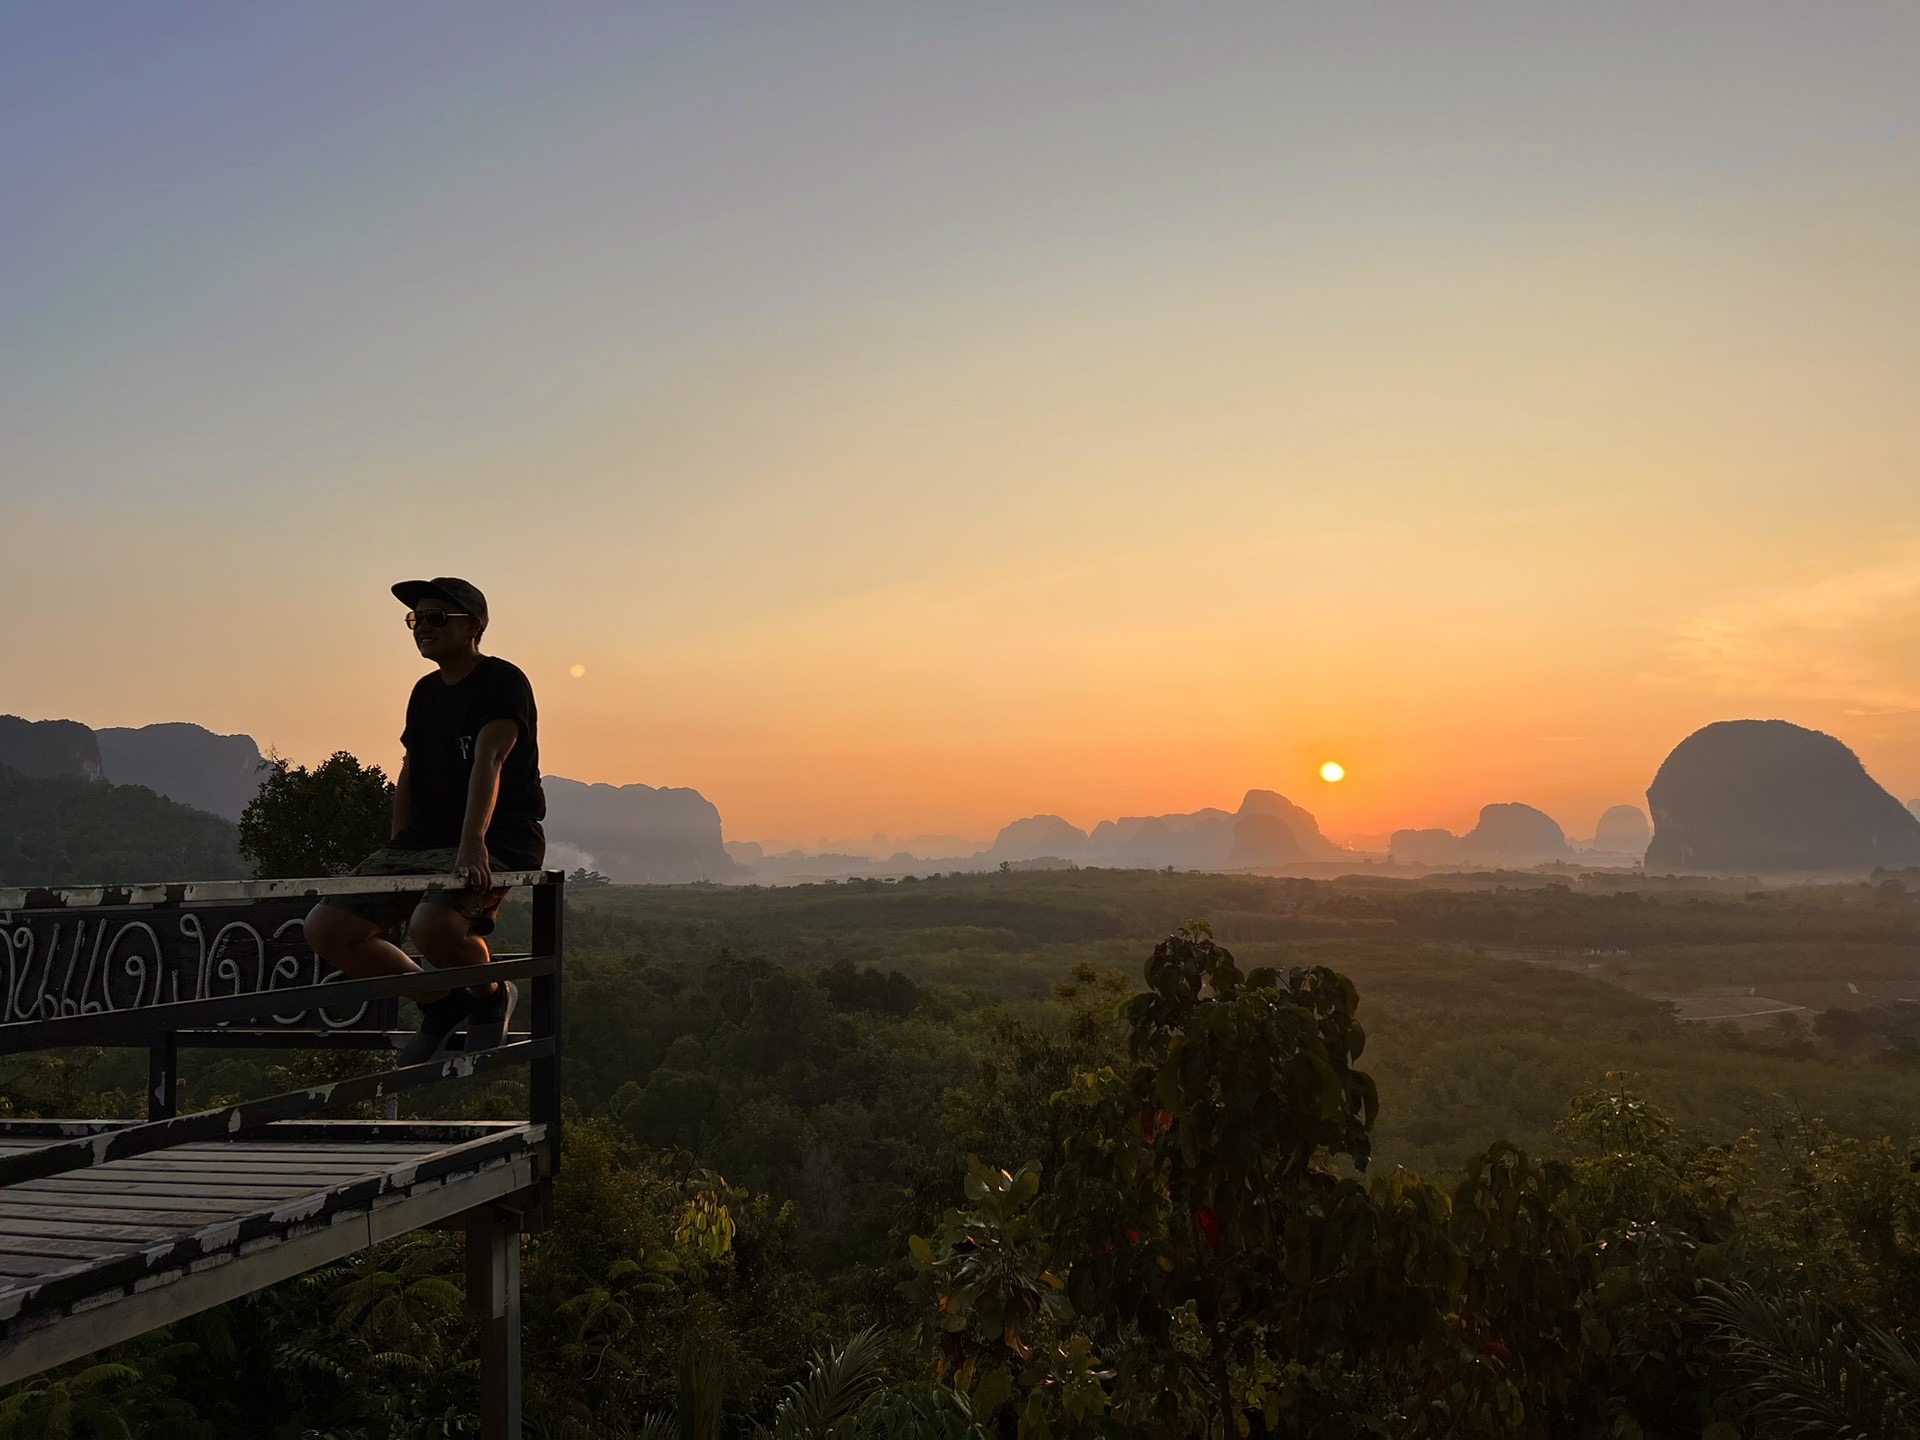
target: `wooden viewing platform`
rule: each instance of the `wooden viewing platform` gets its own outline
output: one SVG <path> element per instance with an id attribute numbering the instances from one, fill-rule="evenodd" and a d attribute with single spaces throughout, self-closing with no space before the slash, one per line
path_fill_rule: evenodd
<path id="1" fill-rule="evenodd" d="M 353 981 L 330 971 L 306 948 L 300 918 L 325 896 L 419 892 L 436 876 L 0 891 L 0 1055 L 72 1046 L 140 1047 L 149 1051 L 148 1120 L 49 1119 L 0 1121 L 0 1385 L 13 1382 L 424 1226 L 456 1224 L 467 1233 L 469 1306 L 480 1325 L 482 1436 L 519 1437 L 519 1236 L 549 1219 L 560 1136 L 559 1083 L 563 877 L 555 871 L 496 876 L 498 882 L 532 889 L 532 952 L 479 967 Z M 530 1029 L 501 1046 L 183 1115 L 176 1113 L 178 1054 L 181 1047 L 389 1050 L 399 1044 L 398 998 L 490 979 L 520 981 Z M 322 1119 L 326 1111 L 394 1097 L 425 1085 L 527 1065 L 530 1115 L 526 1122 Z"/>

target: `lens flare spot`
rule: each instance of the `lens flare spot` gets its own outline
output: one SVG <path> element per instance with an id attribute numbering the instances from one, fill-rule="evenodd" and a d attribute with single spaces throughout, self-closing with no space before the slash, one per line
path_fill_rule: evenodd
<path id="1" fill-rule="evenodd" d="M 1344 779 L 1346 772 L 1343 766 L 1337 762 L 1329 760 L 1319 767 L 1319 774 L 1323 781 L 1330 783 L 1338 783 Z"/>
<path id="2" fill-rule="evenodd" d="M 582 664 L 577 663 L 572 665 L 569 672 L 574 679 L 583 678 L 586 674 L 586 667 Z"/>

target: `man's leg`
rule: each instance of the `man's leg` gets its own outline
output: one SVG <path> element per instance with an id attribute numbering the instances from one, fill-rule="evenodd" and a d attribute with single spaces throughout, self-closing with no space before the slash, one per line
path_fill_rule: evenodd
<path id="1" fill-rule="evenodd" d="M 426 901 L 415 909 L 408 931 L 425 959 L 435 968 L 451 968 L 489 964 L 491 952 L 482 936 L 473 932 L 477 920 L 452 906 Z M 441 1003 L 449 1013 L 457 1007 L 466 1010 L 468 1049 L 485 1049 L 504 1043 L 517 998 L 517 988 L 509 982 L 492 982 L 451 994 Z M 488 909 L 480 919 L 490 924 L 492 911 Z"/>
<path id="2" fill-rule="evenodd" d="M 355 978 L 369 978 L 383 975 L 414 972 L 419 968 L 405 952 L 385 938 L 376 922 L 358 914 L 321 902 L 310 911 L 304 922 L 306 942 L 320 956 L 338 969 Z"/>
<path id="3" fill-rule="evenodd" d="M 413 910 L 408 929 L 411 939 L 429 965 L 437 969 L 459 968 L 488 964 L 490 952 L 485 940 L 472 932 L 472 920 L 453 907 L 424 901 Z M 469 993 L 476 999 L 492 994 L 495 986 L 492 982 L 470 988 Z M 436 999 L 445 991 L 430 997 Z"/>

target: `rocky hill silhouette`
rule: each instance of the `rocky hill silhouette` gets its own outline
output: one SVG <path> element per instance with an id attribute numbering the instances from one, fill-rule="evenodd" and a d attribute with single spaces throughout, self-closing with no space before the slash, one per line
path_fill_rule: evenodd
<path id="1" fill-rule="evenodd" d="M 1638 856 L 1644 853 L 1651 839 L 1651 828 L 1647 815 L 1637 807 L 1630 805 L 1616 805 L 1604 812 L 1599 820 L 1593 843 L 1593 850 L 1611 853 Z"/>
<path id="2" fill-rule="evenodd" d="M 1001 829 L 989 851 L 993 857 L 1011 862 L 1049 856 L 1072 860 L 1085 858 L 1088 834 L 1058 815 L 1044 814 L 1016 820 Z"/>
<path id="3" fill-rule="evenodd" d="M 170 722 L 135 728 L 108 728 L 95 731 L 105 777 L 114 784 L 142 785 L 176 801 L 237 822 L 263 780 L 264 761 L 259 747 L 250 735 L 220 735 L 194 723 Z"/>
<path id="4" fill-rule="evenodd" d="M 1664 761 L 1647 792 L 1655 830 L 1645 861 L 1649 869 L 1745 874 L 1855 873 L 1920 864 L 1920 819 L 1872 779 L 1852 750 L 1833 736 L 1779 720 L 1737 720 L 1711 724 L 1685 738 Z"/>
<path id="5" fill-rule="evenodd" d="M 104 778 L 100 748 L 94 733 L 85 725 L 69 720 L 28 721 L 14 715 L 0 715 L 0 765 L 28 778 L 71 776 L 90 781 Z"/>
<path id="6" fill-rule="evenodd" d="M 1250 789 L 1235 813 L 1211 807 L 1194 812 L 1104 820 L 1087 833 L 1057 815 L 1038 815 L 1018 820 L 1003 828 L 981 859 L 1014 863 L 1048 857 L 1113 868 L 1153 868 L 1210 869 L 1274 867 L 1300 861 L 1336 857 L 1344 852 L 1322 834 L 1315 816 L 1275 791 Z"/>
<path id="7" fill-rule="evenodd" d="M 675 883 L 736 878 L 739 870 L 723 846 L 721 819 L 718 809 L 695 789 L 629 785 L 589 784 L 549 775 L 543 781 L 548 804 L 546 831 L 555 850 L 566 845 L 578 854 L 549 854 L 549 864 L 583 865 L 627 883 Z"/>
<path id="8" fill-rule="evenodd" d="M 1441 829 L 1402 830 L 1392 833 L 1389 850 L 1394 862 L 1429 865 L 1528 866 L 1573 858 L 1573 850 L 1559 824 L 1539 809 L 1515 801 L 1484 805 L 1475 828 L 1461 837 Z"/>

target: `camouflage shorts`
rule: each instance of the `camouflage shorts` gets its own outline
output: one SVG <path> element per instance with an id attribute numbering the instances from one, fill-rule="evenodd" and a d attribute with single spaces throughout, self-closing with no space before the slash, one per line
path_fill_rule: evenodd
<path id="1" fill-rule="evenodd" d="M 494 931 L 498 910 L 511 887 L 497 886 L 484 891 L 436 884 L 421 890 L 359 896 L 332 896 L 324 903 L 376 923 L 383 933 L 396 934 L 403 929 L 417 904 L 428 903 L 452 909 L 470 921 L 471 933 L 483 936 Z M 350 874 L 363 876 L 450 875 L 456 869 L 457 851 L 454 847 L 407 849 L 389 846 L 378 850 L 354 867 Z M 498 858 L 489 856 L 494 870 L 509 869 Z"/>

